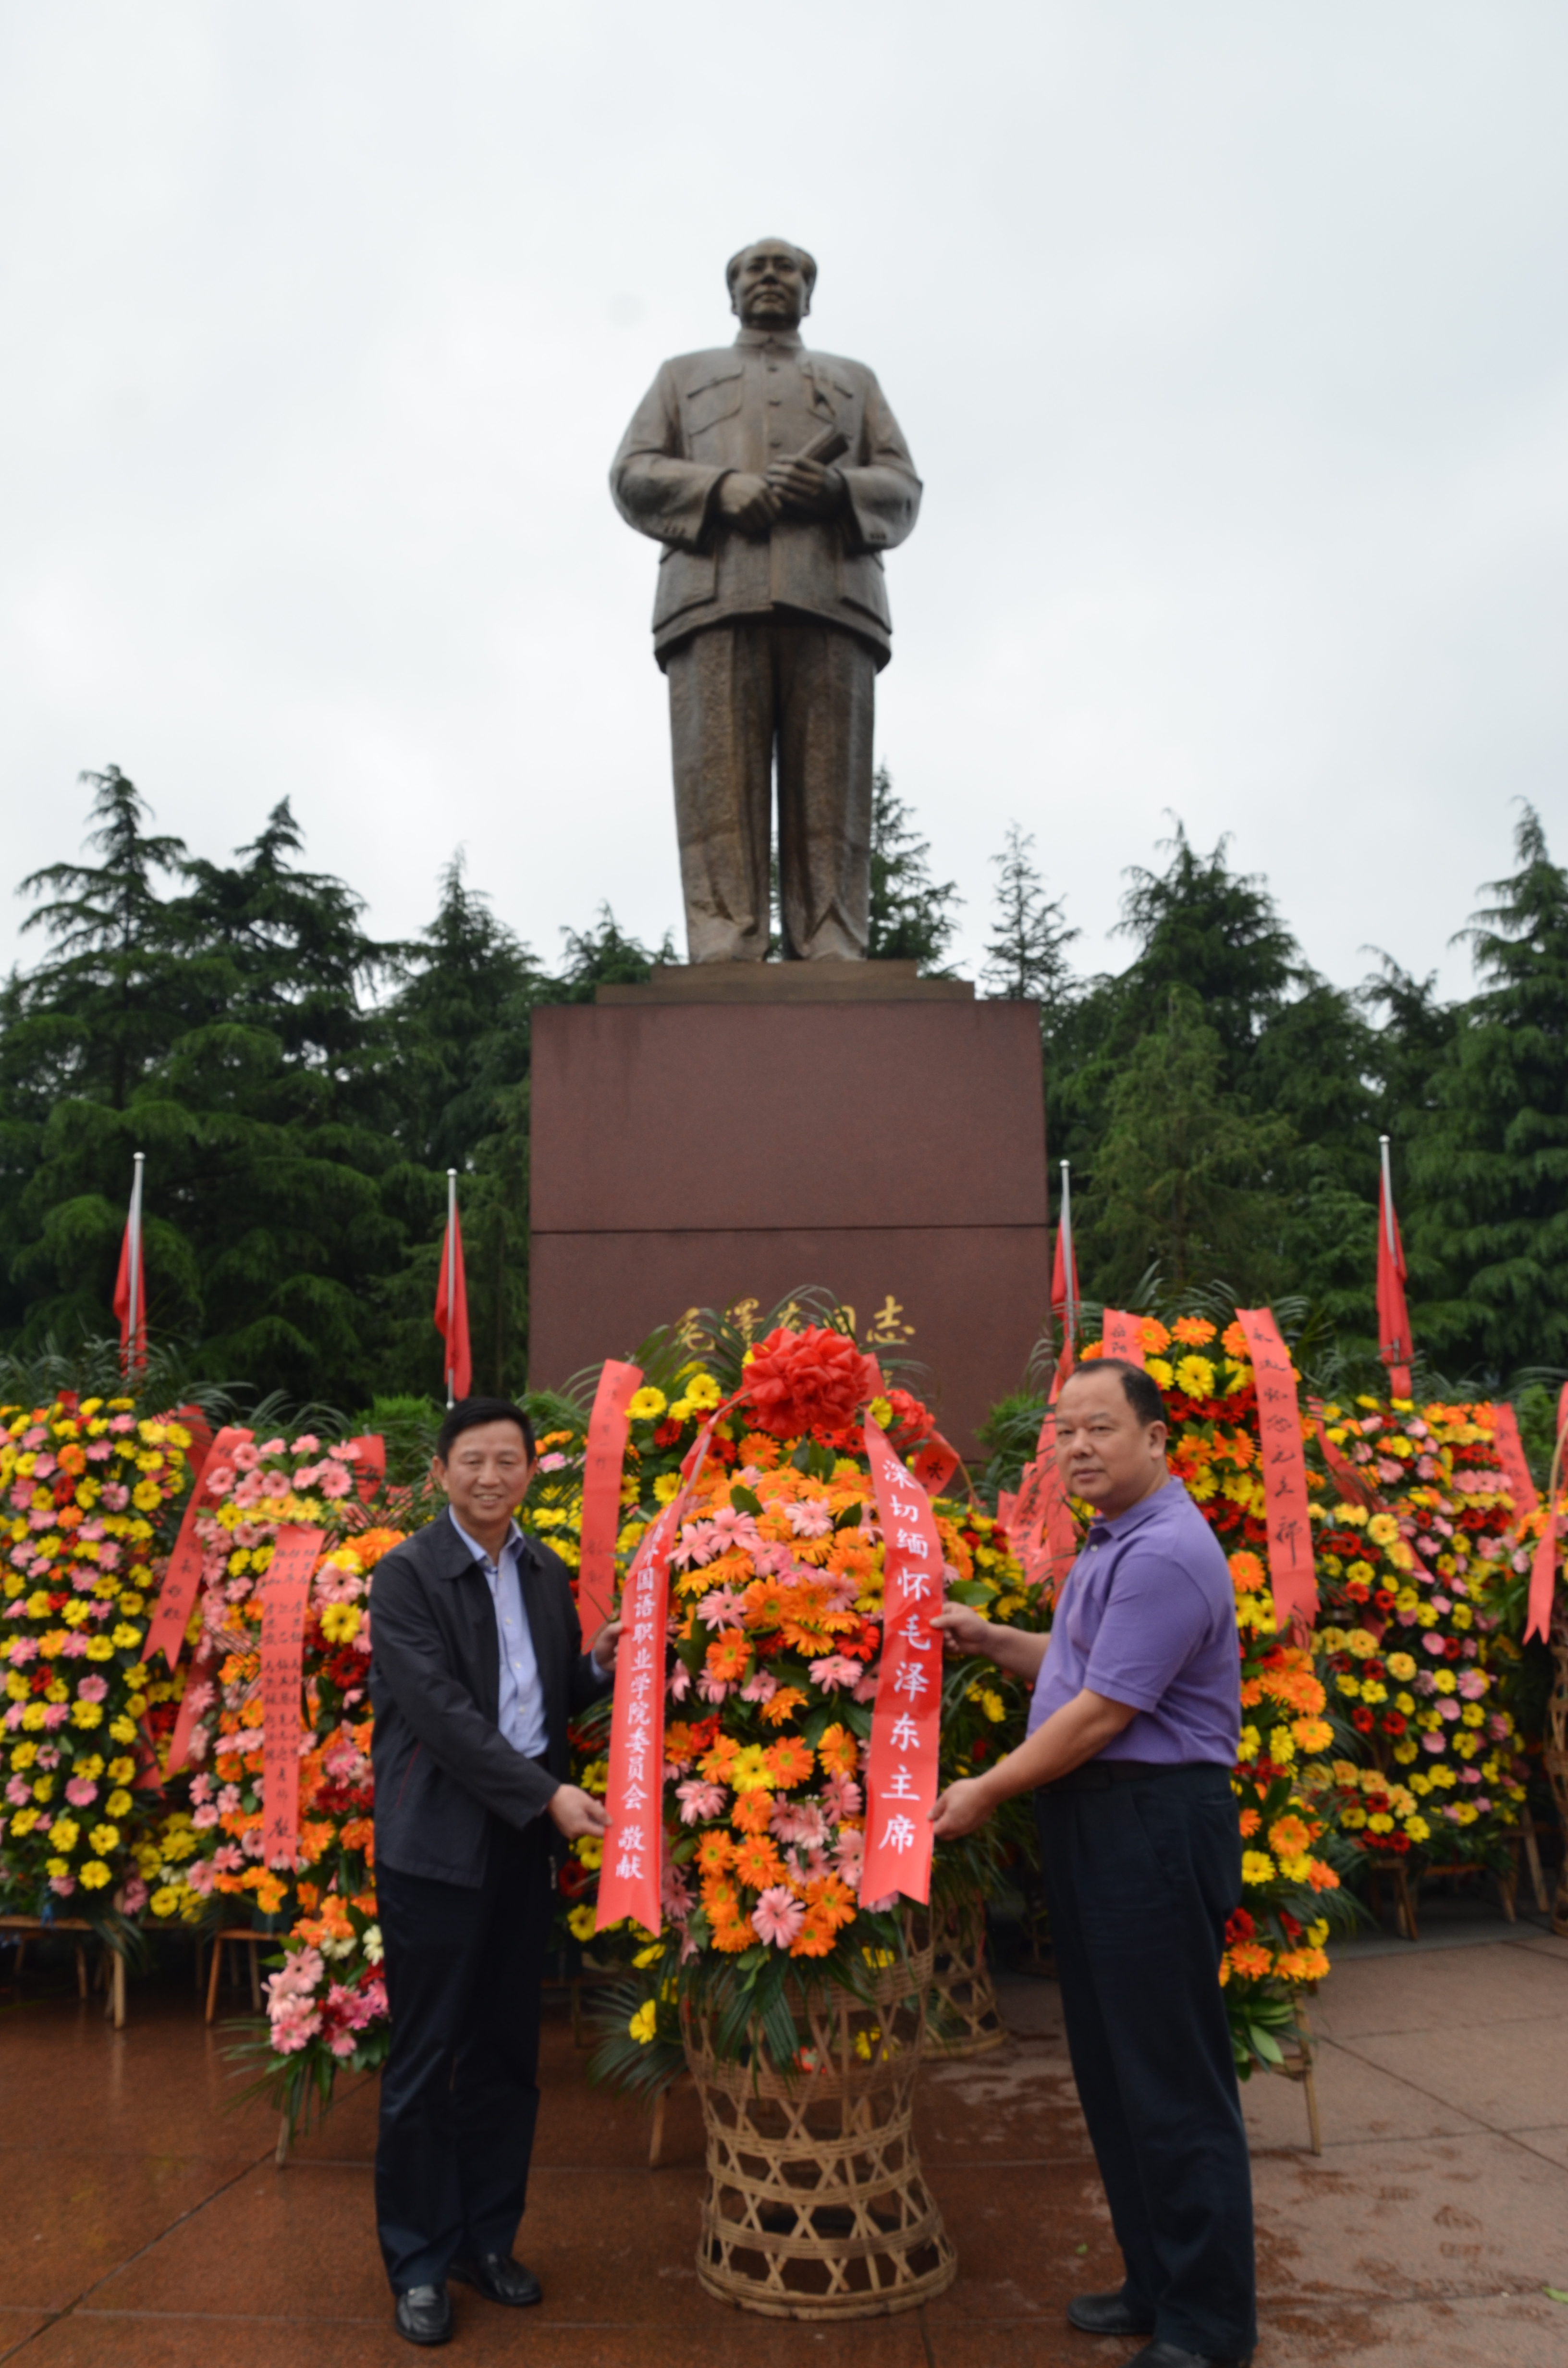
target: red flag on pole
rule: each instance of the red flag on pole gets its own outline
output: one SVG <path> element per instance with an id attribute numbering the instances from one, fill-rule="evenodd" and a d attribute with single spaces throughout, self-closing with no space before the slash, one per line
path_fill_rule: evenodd
<path id="1" fill-rule="evenodd" d="M 1076 1330 L 1081 1302 L 1072 1227 L 1070 1166 L 1066 1161 L 1061 1162 L 1062 1201 L 1054 1252 L 1051 1296 L 1052 1315 L 1062 1318 L 1064 1337 L 1057 1371 L 1064 1380 L 1074 1370 Z"/>
<path id="2" fill-rule="evenodd" d="M 132 1189 L 112 1303 L 113 1311 L 119 1324 L 122 1370 L 127 1379 L 145 1365 L 147 1351 L 146 1300 L 142 1234 L 142 1188 L 144 1155 L 137 1151 L 134 1159 Z"/>
<path id="3" fill-rule="evenodd" d="M 1405 1260 L 1393 1201 L 1390 1160 L 1390 1137 L 1381 1136 L 1381 1171 L 1380 1190 L 1377 1278 L 1377 1303 L 1380 1356 L 1389 1369 L 1391 1394 L 1394 1398 L 1408 1399 L 1411 1394 L 1411 1334 L 1405 1299 Z"/>
<path id="4" fill-rule="evenodd" d="M 434 1316 L 435 1326 L 446 1341 L 445 1369 L 448 1406 L 471 1394 L 472 1362 L 463 1257 L 456 1192 L 457 1170 L 449 1169 L 449 1213 L 443 1241 Z"/>

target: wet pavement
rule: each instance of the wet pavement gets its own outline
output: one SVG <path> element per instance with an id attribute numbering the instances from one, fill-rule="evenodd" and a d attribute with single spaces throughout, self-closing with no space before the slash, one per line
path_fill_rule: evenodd
<path id="1" fill-rule="evenodd" d="M 373 2368 L 412 2356 L 393 2332 L 371 2221 L 375 2081 L 348 2081 L 329 2121 L 278 2169 L 275 2116 L 257 2103 L 238 2108 L 223 2026 L 205 2027 L 196 1992 L 173 1976 L 132 1985 L 128 2027 L 116 2034 L 64 1967 L 39 1969 L 0 1993 L 0 2359 L 40 2368 Z M 1470 1919 L 1410 1946 L 1365 1941 L 1342 1953 L 1313 2009 L 1324 2152 L 1311 2156 L 1302 2091 L 1280 2078 L 1254 2079 L 1244 2093 L 1255 2153 L 1263 2329 L 1256 2368 L 1327 2368 L 1351 2359 L 1383 2368 L 1564 2368 L 1568 2314 L 1544 2289 L 1568 2290 L 1568 1943 L 1533 1923 Z M 1007 2049 L 923 2072 L 916 2120 L 922 2159 L 960 2255 L 959 2279 L 943 2297 L 903 2317 L 827 2327 L 767 2320 L 710 2301 L 698 2287 L 694 2257 L 703 2180 L 700 2113 L 687 2084 L 672 2097 L 658 2169 L 647 2168 L 649 2124 L 641 2107 L 589 2089 L 562 1999 L 547 2015 L 541 2112 L 530 2201 L 517 2250 L 544 2280 L 541 2308 L 510 2313 L 454 2286 L 460 2356 L 548 2368 L 677 2368 L 742 2356 L 750 2367 L 1119 2368 L 1137 2346 L 1075 2335 L 1062 2314 L 1071 2294 L 1118 2283 L 1119 2260 L 1071 2079 L 1053 1985 L 1017 1977 L 1004 1984 Z"/>

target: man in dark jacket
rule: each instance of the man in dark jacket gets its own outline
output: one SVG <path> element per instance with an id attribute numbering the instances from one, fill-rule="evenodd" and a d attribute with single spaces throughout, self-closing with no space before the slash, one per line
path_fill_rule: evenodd
<path id="1" fill-rule="evenodd" d="M 566 1565 L 519 1530 L 515 1519 L 534 1471 L 535 1445 L 527 1413 L 506 1401 L 470 1397 L 447 1414 L 431 1471 L 450 1508 L 398 1546 L 375 1570 L 370 1600 L 377 1896 L 392 2022 L 391 2049 L 382 2077 L 376 2178 L 378 2228 L 403 2336 L 418 2344 L 442 2343 L 452 2333 L 448 2273 L 507 2305 L 538 2302 L 540 2283 L 510 2252 L 524 2203 L 536 2115 L 540 1980 L 552 1907 L 551 1856 L 559 1842 L 606 1831 L 603 1804 L 565 1780 L 568 1719 L 609 1686 L 619 1625 L 606 1625 L 585 1655 Z"/>

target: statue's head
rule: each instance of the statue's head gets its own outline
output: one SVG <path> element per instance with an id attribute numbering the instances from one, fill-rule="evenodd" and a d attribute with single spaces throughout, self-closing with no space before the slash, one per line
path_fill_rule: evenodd
<path id="1" fill-rule="evenodd" d="M 747 327 L 795 329 L 809 311 L 818 267 L 811 254 L 787 241 L 771 237 L 752 243 L 731 258 L 726 269 L 733 311 Z"/>

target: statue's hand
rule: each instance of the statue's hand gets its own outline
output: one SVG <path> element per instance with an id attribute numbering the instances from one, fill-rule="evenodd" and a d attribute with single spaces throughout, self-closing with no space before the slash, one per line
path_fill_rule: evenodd
<path id="1" fill-rule="evenodd" d="M 767 482 L 790 514 L 825 518 L 836 513 L 846 497 L 846 487 L 840 470 L 804 459 L 778 461 L 767 470 Z"/>
<path id="2" fill-rule="evenodd" d="M 779 516 L 781 505 L 778 493 L 763 476 L 744 472 L 733 472 L 720 481 L 715 500 L 720 515 L 749 534 L 766 534 Z"/>

